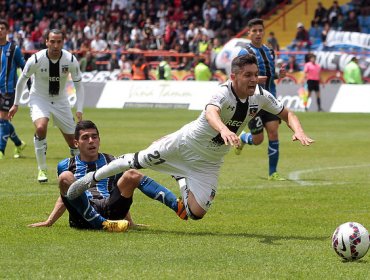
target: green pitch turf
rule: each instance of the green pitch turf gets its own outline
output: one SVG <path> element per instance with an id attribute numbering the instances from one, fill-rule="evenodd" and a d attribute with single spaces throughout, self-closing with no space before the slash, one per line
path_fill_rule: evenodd
<path id="1" fill-rule="evenodd" d="M 291 132 L 283 123 L 280 130 L 280 140 L 281 144 L 279 172 L 291 180 L 284 182 L 267 182 L 267 163 L 266 141 L 259 147 L 246 146 L 240 157 L 230 153 L 225 159 L 214 204 L 203 220 L 184 222 L 165 206 L 148 198 L 137 190 L 131 211 L 135 222 L 150 225 L 149 229 L 118 234 L 99 231 L 80 231 L 69 228 L 66 214 L 51 228 L 28 228 L 28 224 L 45 220 L 52 209 L 58 194 L 56 179 L 56 163 L 69 155 L 69 151 L 59 131 L 54 126 L 49 125 L 47 160 L 49 168 L 49 183 L 41 185 L 36 181 L 37 170 L 32 137 L 34 132 L 27 108 L 22 108 L 15 117 L 14 124 L 18 133 L 28 144 L 24 159 L 12 159 L 13 143 L 8 143 L 5 159 L 0 161 L 0 279 L 370 279 L 370 253 L 360 261 L 350 263 L 342 262 L 331 248 L 331 236 L 337 226 L 348 221 L 356 221 L 370 229 L 370 193 L 369 189 L 370 173 L 370 114 L 356 114 L 302 113 L 298 114 L 306 131 L 317 142 L 309 148 L 291 141 Z M 183 110 L 141 109 L 108 110 L 86 109 L 84 118 L 93 120 L 100 127 L 102 151 L 117 155 L 142 149 L 154 140 L 177 129 L 198 116 L 199 112 Z M 151 171 L 144 172 L 180 195 L 177 185 L 169 176 Z"/>

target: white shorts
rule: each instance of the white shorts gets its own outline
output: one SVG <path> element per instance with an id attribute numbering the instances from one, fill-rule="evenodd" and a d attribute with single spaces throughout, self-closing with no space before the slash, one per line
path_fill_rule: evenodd
<path id="1" fill-rule="evenodd" d="M 187 188 L 192 192 L 198 204 L 206 211 L 208 210 L 216 194 L 219 172 L 222 162 L 223 161 L 211 161 L 203 158 L 187 147 L 183 138 L 181 130 L 166 136 L 153 143 L 146 149 L 138 153 L 138 162 L 142 167 L 158 171 L 172 175 L 176 177 L 185 177 Z"/>
<path id="2" fill-rule="evenodd" d="M 33 123 L 38 119 L 46 117 L 50 120 L 52 114 L 54 123 L 63 133 L 68 134 L 74 134 L 76 124 L 75 123 L 72 112 L 71 107 L 67 99 L 61 99 L 54 101 L 48 100 L 42 97 L 35 95 L 31 95 L 29 103 L 30 108 L 30 112 Z"/>

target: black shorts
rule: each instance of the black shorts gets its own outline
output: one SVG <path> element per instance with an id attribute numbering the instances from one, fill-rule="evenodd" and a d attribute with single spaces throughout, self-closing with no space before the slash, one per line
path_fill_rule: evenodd
<path id="1" fill-rule="evenodd" d="M 307 80 L 307 88 L 310 93 L 312 91 L 319 92 L 320 88 L 319 87 L 319 81 L 317 80 Z"/>
<path id="2" fill-rule="evenodd" d="M 114 187 L 109 198 L 97 199 L 90 199 L 90 203 L 100 215 L 107 219 L 114 220 L 119 220 L 124 219 L 128 212 L 131 206 L 133 200 L 131 196 L 131 198 L 126 198 L 121 195 L 118 187 Z M 92 229 L 91 225 L 82 217 L 68 201 L 63 195 L 62 197 L 63 202 L 67 209 L 69 213 L 69 221 L 70 227 L 81 229 Z"/>
<path id="3" fill-rule="evenodd" d="M 277 116 L 266 111 L 262 110 L 258 112 L 258 113 L 254 118 L 249 121 L 248 126 L 252 135 L 254 135 L 259 134 L 263 132 L 263 128 L 265 125 L 265 123 L 273 121 L 279 121 L 280 124 L 281 120 L 278 116 Z"/>
<path id="4" fill-rule="evenodd" d="M 8 112 L 13 105 L 14 103 L 15 96 L 14 94 L 10 94 L 6 93 L 7 94 L 0 94 L 0 110 Z"/>

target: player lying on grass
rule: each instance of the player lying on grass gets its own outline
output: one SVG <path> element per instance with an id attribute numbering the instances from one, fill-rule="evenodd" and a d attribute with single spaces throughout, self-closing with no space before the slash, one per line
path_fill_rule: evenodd
<path id="1" fill-rule="evenodd" d="M 185 213 L 181 200 L 178 200 L 170 191 L 158 184 L 153 180 L 135 170 L 131 170 L 110 177 L 101 181 L 78 196 L 72 199 L 67 198 L 66 194 L 69 187 L 77 178 L 80 178 L 90 171 L 95 170 L 114 160 L 114 156 L 103 153 L 99 153 L 100 139 L 99 132 L 95 124 L 91 121 L 85 120 L 77 123 L 75 131 L 75 145 L 80 150 L 80 155 L 64 159 L 58 163 L 58 179 L 61 195 L 57 200 L 53 210 L 46 221 L 35 223 L 29 226 L 36 227 L 51 226 L 62 216 L 66 209 L 69 211 L 69 223 L 71 227 L 82 229 L 103 229 L 116 232 L 126 231 L 129 226 L 135 226 L 129 214 L 129 210 L 132 203 L 134 190 L 138 188 L 145 193 L 147 188 L 157 190 L 164 196 L 154 197 L 150 197 L 160 201 L 178 213 L 181 218 L 181 212 Z"/>
<path id="2" fill-rule="evenodd" d="M 294 133 L 291 139 L 300 141 L 302 145 L 308 146 L 314 141 L 305 134 L 296 115 L 287 109 L 271 94 L 257 85 L 258 81 L 258 69 L 255 55 L 247 54 L 235 58 L 232 62 L 230 79 L 219 87 L 218 91 L 213 95 L 198 119 L 186 125 L 179 130 L 151 144 L 147 149 L 134 153 L 125 154 L 96 171 L 90 172 L 72 184 L 67 193 L 68 199 L 74 199 L 86 190 L 108 177 L 129 169 L 134 169 L 148 168 L 172 175 L 178 180 L 183 202 L 188 216 L 193 219 L 201 219 L 209 209 L 216 194 L 219 172 L 224 157 L 228 152 L 231 146 L 240 146 L 240 140 L 238 135 L 249 121 L 262 109 L 278 116 L 285 121 Z M 153 198 L 160 194 L 156 189 L 152 188 Z"/>

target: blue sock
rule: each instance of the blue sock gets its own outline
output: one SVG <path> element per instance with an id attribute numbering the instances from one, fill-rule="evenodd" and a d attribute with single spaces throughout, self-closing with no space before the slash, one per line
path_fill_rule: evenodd
<path id="1" fill-rule="evenodd" d="M 178 208 L 177 203 L 177 197 L 169 190 L 152 179 L 146 176 L 144 176 L 141 181 L 140 184 L 139 189 L 146 195 L 151 198 L 159 201 L 167 206 L 176 212 L 177 212 Z"/>
<path id="2" fill-rule="evenodd" d="M 107 220 L 99 214 L 91 205 L 87 196 L 85 192 L 82 195 L 73 200 L 68 200 L 69 202 L 84 219 L 95 229 L 100 229 L 103 227 L 102 223 Z"/>
<path id="3" fill-rule="evenodd" d="M 269 163 L 269 175 L 277 171 L 277 166 L 279 158 L 279 142 L 278 140 L 276 141 L 269 141 L 268 151 Z"/>
<path id="4" fill-rule="evenodd" d="M 245 133 L 240 136 L 242 137 L 240 137 L 243 142 L 250 145 L 253 145 L 253 138 L 251 133 L 249 132 L 247 133 Z"/>
<path id="5" fill-rule="evenodd" d="M 10 137 L 12 141 L 13 141 L 16 146 L 20 146 L 22 143 L 18 136 L 17 135 L 15 131 L 14 127 L 11 122 L 8 121 L 9 131 Z"/>
<path id="6" fill-rule="evenodd" d="M 4 152 L 6 147 L 7 143 L 10 133 L 8 123 L 8 121 L 3 119 L 0 119 L 0 151 Z"/>

